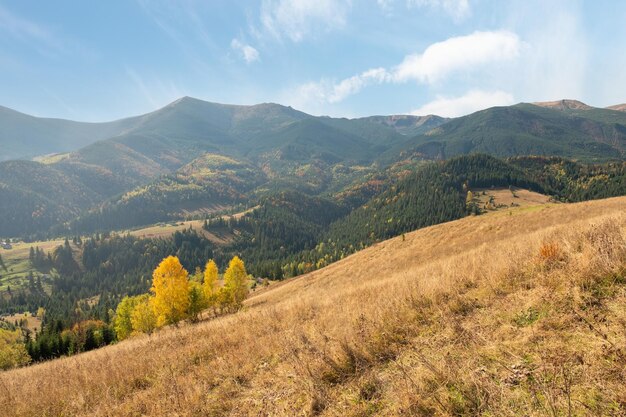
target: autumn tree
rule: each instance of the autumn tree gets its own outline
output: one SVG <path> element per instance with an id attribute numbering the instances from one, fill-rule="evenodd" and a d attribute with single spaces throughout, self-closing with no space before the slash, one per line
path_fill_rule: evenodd
<path id="1" fill-rule="evenodd" d="M 202 311 L 209 307 L 209 301 L 205 294 L 203 287 L 200 283 L 191 280 L 189 287 L 189 305 L 187 313 L 188 316 L 192 322 L 197 322 Z"/>
<path id="2" fill-rule="evenodd" d="M 152 303 L 152 298 L 148 294 L 144 294 L 137 297 L 137 302 L 131 314 L 130 320 L 131 320 L 133 332 L 151 334 L 156 327 L 157 322 Z"/>
<path id="3" fill-rule="evenodd" d="M 218 280 L 218 268 L 216 264 L 213 260 L 209 260 L 206 264 L 204 272 L 204 279 L 203 288 L 205 295 L 208 300 L 214 300 L 217 294 L 219 289 Z"/>
<path id="4" fill-rule="evenodd" d="M 0 328 L 0 370 L 4 370 L 25 365 L 29 363 L 31 359 L 23 342 L 21 332 L 17 330 L 12 331 Z"/>
<path id="5" fill-rule="evenodd" d="M 162 261 L 154 271 L 153 276 L 153 282 L 151 290 L 154 295 L 153 305 L 155 315 L 157 319 L 157 326 L 162 326 L 168 324 L 175 324 L 186 317 L 190 303 L 189 296 L 189 287 L 188 274 L 181 264 L 178 258 L 173 256 L 169 256 Z"/>
<path id="6" fill-rule="evenodd" d="M 126 296 L 122 299 L 116 310 L 114 322 L 114 327 L 118 340 L 123 340 L 129 337 L 133 331 L 132 314 L 135 308 L 140 301 L 141 296 L 131 297 Z"/>
<path id="7" fill-rule="evenodd" d="M 223 292 L 225 296 L 223 301 L 225 301 L 229 307 L 237 309 L 241 307 L 249 291 L 248 278 L 244 263 L 239 257 L 235 256 L 229 263 L 229 265 L 224 275 L 224 282 L 225 284 Z"/>

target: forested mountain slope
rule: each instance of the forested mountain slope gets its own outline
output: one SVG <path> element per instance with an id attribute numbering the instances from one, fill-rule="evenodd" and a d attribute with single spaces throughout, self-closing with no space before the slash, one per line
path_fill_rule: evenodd
<path id="1" fill-rule="evenodd" d="M 4 163 L 0 165 L 1 209 L 6 215 L 0 222 L 0 236 L 43 236 L 54 226 L 56 231 L 64 230 L 65 224 L 80 217 L 74 224 L 81 230 L 137 226 L 178 217 L 185 212 L 212 212 L 215 208 L 243 204 L 253 206 L 260 197 L 285 190 L 296 190 L 311 196 L 330 196 L 349 193 L 360 179 L 388 178 L 389 171 L 405 163 L 415 166 L 423 162 L 479 152 L 502 157 L 533 155 L 557 156 L 587 162 L 623 161 L 626 147 L 626 113 L 614 110 L 593 108 L 576 102 L 562 101 L 545 107 L 529 104 L 493 108 L 455 119 L 445 119 L 434 116 L 376 116 L 357 119 L 343 119 L 311 116 L 288 107 L 270 103 L 248 106 L 216 104 L 185 97 L 155 112 L 101 126 L 99 135 L 114 135 L 69 153 L 45 159 L 43 163 Z M 223 178 L 210 177 L 190 179 L 189 164 L 205 155 L 212 155 L 235 161 L 242 167 L 241 177 L 224 188 Z M 138 207 L 135 215 L 125 216 L 125 207 Z M 351 195 L 363 203 L 370 195 Z M 40 120 L 20 116 L 28 123 L 38 124 Z M 163 195 L 163 201 L 157 201 L 156 195 Z M 182 204 L 173 204 L 176 197 Z"/>
<path id="2" fill-rule="evenodd" d="M 243 254 L 250 262 L 249 267 L 255 274 L 279 278 L 297 275 L 321 267 L 382 240 L 420 228 L 484 212 L 469 196 L 472 190 L 496 187 L 518 187 L 539 192 L 551 197 L 559 203 L 626 195 L 626 163 L 618 163 L 589 166 L 558 158 L 522 157 L 503 160 L 486 155 L 469 155 L 445 161 L 425 163 L 411 170 L 399 171 L 391 170 L 382 178 L 380 187 L 370 190 L 373 181 L 366 179 L 354 186 L 351 194 L 339 193 L 334 199 L 309 197 L 298 193 L 279 193 L 260 202 L 260 207 L 236 220 L 209 222 L 207 230 L 217 233 L 224 232 L 239 237 L 230 247 L 220 249 Z M 353 196 L 355 194 L 372 195 L 362 200 Z M 312 216 L 310 212 L 319 212 L 320 216 Z"/>
<path id="3" fill-rule="evenodd" d="M 504 157 L 523 155 L 559 156 L 574 159 L 590 161 L 623 160 L 626 150 L 626 113 L 607 109 L 587 108 L 562 109 L 548 108 L 530 104 L 520 104 L 509 107 L 495 107 L 452 120 L 415 138 L 401 149 L 394 149 L 394 152 L 400 151 L 432 158 L 449 158 L 457 155 L 478 152 Z"/>

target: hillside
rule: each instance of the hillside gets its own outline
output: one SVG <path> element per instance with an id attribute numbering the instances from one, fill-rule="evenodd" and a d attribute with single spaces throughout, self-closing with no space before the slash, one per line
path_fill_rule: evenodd
<path id="1" fill-rule="evenodd" d="M 554 415 L 620 415 L 626 410 L 623 373 L 617 371 L 626 365 L 621 347 L 626 341 L 621 323 L 626 319 L 625 300 L 626 238 L 625 197 L 605 200 L 545 207 L 537 210 L 519 209 L 464 219 L 424 229 L 378 244 L 321 270 L 280 284 L 252 296 L 243 312 L 204 323 L 174 328 L 85 354 L 3 373 L 0 404 L 14 416 L 63 415 L 299 415 L 545 415 L 548 409 Z"/>
<path id="2" fill-rule="evenodd" d="M 72 151 L 88 145 L 99 140 L 116 136 L 132 126 L 138 121 L 135 117 L 112 122 L 102 123 L 87 123 L 58 119 L 34 117 L 5 107 L 0 106 L 0 161 L 15 159 L 31 158 L 40 155 Z"/>
<path id="3" fill-rule="evenodd" d="M 399 152 L 420 157 L 447 159 L 455 155 L 479 152 L 502 157 L 529 155 L 557 156 L 586 161 L 601 161 L 623 159 L 626 151 L 626 114 L 613 110 L 582 107 L 573 105 L 544 107 L 537 105 L 523 103 L 507 107 L 496 107 L 480 111 L 467 116 L 457 118 L 414 138 L 406 144 L 394 149 L 389 155 Z"/>
<path id="4" fill-rule="evenodd" d="M 51 226 L 72 220 L 84 211 L 129 188 L 134 184 L 129 178 L 104 168 L 65 161 L 55 164 L 42 164 L 37 161 L 0 161 L 0 207 L 2 214 L 0 218 L 0 233 L 3 237 L 10 236 L 23 236 L 37 233 L 42 235 L 48 231 Z"/>
<path id="5" fill-rule="evenodd" d="M 537 102 L 531 103 L 537 106 L 559 110 L 591 110 L 593 107 L 590 106 L 577 100 L 562 99 L 562 100 L 546 102 Z"/>
<path id="6" fill-rule="evenodd" d="M 116 230 L 152 224 L 164 221 L 180 219 L 192 214 L 199 216 L 207 215 L 248 201 L 248 194 L 256 187 L 266 181 L 264 173 L 254 165 L 216 154 L 205 154 L 182 167 L 174 173 L 162 176 L 146 185 L 135 188 L 75 218 L 69 225 L 69 230 L 81 233 L 108 230 Z"/>

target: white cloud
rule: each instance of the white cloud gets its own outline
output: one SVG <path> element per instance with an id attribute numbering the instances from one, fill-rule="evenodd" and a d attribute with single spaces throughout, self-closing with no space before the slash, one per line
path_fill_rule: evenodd
<path id="1" fill-rule="evenodd" d="M 459 97 L 452 97 L 438 96 L 435 100 L 430 102 L 411 112 L 411 114 L 418 115 L 426 115 L 433 114 L 446 117 L 457 117 L 472 113 L 476 111 L 496 106 L 504 106 L 514 104 L 514 99 L 512 95 L 503 91 L 492 91 L 472 90 Z"/>
<path id="2" fill-rule="evenodd" d="M 431 45 L 421 54 L 410 55 L 405 57 L 404 61 L 393 70 L 393 79 L 398 82 L 413 80 L 431 84 L 455 72 L 475 69 L 480 66 L 491 64 L 495 62 L 512 60 L 519 55 L 522 43 L 516 34 L 506 31 L 496 31 L 492 32 L 475 32 L 470 35 L 455 37 Z"/>
<path id="3" fill-rule="evenodd" d="M 264 0 L 261 9 L 261 23 L 266 32 L 277 38 L 286 37 L 295 42 L 300 42 L 306 37 L 319 31 L 327 31 L 343 27 L 346 21 L 346 15 L 351 7 L 351 0 Z"/>
<path id="4" fill-rule="evenodd" d="M 237 39 L 233 39 L 231 42 L 231 48 L 238 52 L 245 61 L 249 64 L 255 61 L 259 61 L 259 52 L 253 47 L 247 44 L 243 43 Z"/>
<path id="5" fill-rule="evenodd" d="M 514 33 L 503 31 L 495 32 L 475 32 L 469 35 L 451 38 L 431 45 L 421 54 L 407 55 L 399 65 L 390 69 L 376 68 L 368 70 L 335 83 L 328 80 L 322 80 L 318 82 L 310 82 L 298 87 L 296 94 L 300 94 L 302 101 L 306 99 L 332 103 L 337 103 L 357 93 L 367 86 L 386 83 L 402 83 L 413 81 L 425 84 L 434 84 L 451 75 L 458 72 L 469 72 L 498 62 L 514 60 L 518 55 L 523 44 Z"/>
<path id="6" fill-rule="evenodd" d="M 407 7 L 427 7 L 435 9 L 440 9 L 452 17 L 457 22 L 464 19 L 470 15 L 470 8 L 468 0 L 407 0 Z"/>
<path id="7" fill-rule="evenodd" d="M 384 68 L 377 68 L 368 70 L 362 73 L 345 79 L 337 83 L 334 83 L 328 80 L 324 80 L 317 82 L 308 82 L 297 87 L 294 95 L 297 103 L 304 106 L 311 101 L 333 103 L 337 103 L 342 101 L 349 96 L 357 93 L 366 86 L 374 84 L 380 84 L 389 79 L 389 75 Z"/>
<path id="8" fill-rule="evenodd" d="M 333 85 L 331 89 L 328 92 L 326 98 L 328 102 L 333 103 L 342 101 L 349 96 L 358 93 L 363 88 L 368 85 L 375 84 L 380 84 L 388 80 L 389 76 L 387 72 L 384 68 L 377 68 L 368 70 L 362 73 L 343 80 L 337 84 Z"/>

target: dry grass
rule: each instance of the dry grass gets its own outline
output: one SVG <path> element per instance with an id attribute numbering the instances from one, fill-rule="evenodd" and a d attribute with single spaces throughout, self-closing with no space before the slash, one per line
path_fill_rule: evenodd
<path id="1" fill-rule="evenodd" d="M 532 207 L 544 204 L 552 203 L 552 199 L 549 196 L 528 190 L 519 188 L 510 189 L 508 187 L 504 188 L 484 188 L 472 190 L 478 203 L 481 208 L 487 206 L 491 198 L 493 202 L 489 210 L 500 209 L 504 209 L 512 207 Z"/>
<path id="2" fill-rule="evenodd" d="M 37 332 L 41 330 L 42 320 L 38 317 L 33 315 L 29 312 L 25 312 L 27 313 L 22 313 L 10 315 L 5 316 L 0 318 L 0 321 L 4 321 L 11 324 L 15 324 L 16 321 L 19 324 L 21 320 L 26 320 L 26 328 L 33 332 Z"/>
<path id="3" fill-rule="evenodd" d="M 28 416 L 118 415 L 185 416 L 309 416 L 415 415 L 420 416 L 573 416 L 622 415 L 626 412 L 626 216 L 626 197 L 601 201 L 495 213 L 427 228 L 377 245 L 326 268 L 257 293 L 238 314 L 162 332 L 84 354 L 0 374 L 0 409 L 3 415 Z M 542 251 L 554 244 L 558 255 Z"/>

